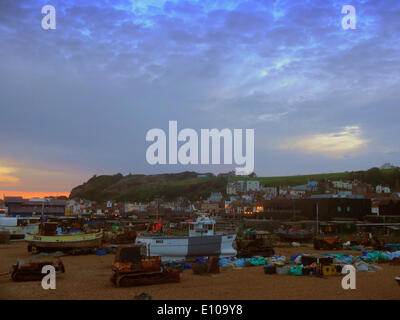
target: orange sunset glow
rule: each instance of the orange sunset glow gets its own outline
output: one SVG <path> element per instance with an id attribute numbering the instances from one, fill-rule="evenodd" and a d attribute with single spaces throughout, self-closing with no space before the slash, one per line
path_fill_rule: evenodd
<path id="1" fill-rule="evenodd" d="M 45 192 L 25 191 L 18 191 L 0 190 L 0 199 L 4 199 L 4 196 L 20 196 L 24 198 L 43 198 L 52 196 L 53 197 L 60 196 L 64 196 L 69 197 L 70 192 Z"/>

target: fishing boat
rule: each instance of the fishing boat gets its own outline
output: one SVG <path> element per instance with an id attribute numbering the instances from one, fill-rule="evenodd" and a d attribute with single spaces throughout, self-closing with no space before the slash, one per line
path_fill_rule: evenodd
<path id="1" fill-rule="evenodd" d="M 136 243 L 144 243 L 148 251 L 148 255 L 153 256 L 161 256 L 163 261 L 184 260 L 199 257 L 213 256 L 224 257 L 231 257 L 236 256 L 237 252 L 233 247 L 234 242 L 236 238 L 236 233 L 232 232 L 226 233 L 216 232 L 215 227 L 216 223 L 214 219 L 201 215 L 193 222 L 188 222 L 189 226 L 189 236 L 164 236 L 149 234 L 138 235 L 136 239 Z"/>
<path id="2" fill-rule="evenodd" d="M 27 233 L 25 236 L 25 240 L 28 244 L 28 251 L 32 251 L 33 248 L 36 251 L 65 251 L 81 249 L 94 248 L 98 247 L 102 244 L 103 235 L 103 231 L 90 233 L 81 232 L 66 234 L 56 234 L 57 223 L 45 223 L 41 229 L 41 232 L 37 234 L 33 234 Z"/>
<path id="3" fill-rule="evenodd" d="M 11 239 L 24 239 L 25 233 L 38 233 L 39 229 L 40 221 L 40 217 L 20 217 L 0 216 L 0 230 L 8 231 Z"/>

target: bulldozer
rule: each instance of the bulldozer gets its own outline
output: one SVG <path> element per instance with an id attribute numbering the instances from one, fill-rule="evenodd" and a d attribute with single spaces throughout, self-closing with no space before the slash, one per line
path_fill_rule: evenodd
<path id="1" fill-rule="evenodd" d="M 18 282 L 23 281 L 39 281 L 46 275 L 42 273 L 42 268 L 47 265 L 52 265 L 55 269 L 56 273 L 65 273 L 65 269 L 64 265 L 60 259 L 51 260 L 33 261 L 27 263 L 20 261 L 16 264 L 12 265 L 11 272 L 11 279 Z"/>
<path id="2" fill-rule="evenodd" d="M 357 235 L 350 240 L 350 245 L 358 245 L 366 247 L 371 247 L 375 250 L 385 250 L 385 241 L 375 236 L 371 238 L 366 234 L 361 233 Z"/>
<path id="3" fill-rule="evenodd" d="M 341 239 L 339 237 L 335 236 L 330 237 L 322 236 L 316 236 L 314 239 L 314 249 L 319 250 L 323 249 L 324 250 L 343 250 L 343 243 Z"/>
<path id="4" fill-rule="evenodd" d="M 114 262 L 112 266 L 112 273 L 111 282 L 118 287 L 124 287 L 144 285 L 157 284 L 173 282 L 180 282 L 180 269 L 167 267 L 162 265 L 160 256 L 150 256 L 146 255 L 146 246 L 143 244 L 134 244 L 136 245 L 122 246 L 118 247 L 116 253 Z"/>
<path id="5" fill-rule="evenodd" d="M 269 233 L 260 231 L 246 231 L 241 233 L 236 242 L 238 255 L 236 255 L 240 258 L 250 258 L 253 256 L 261 256 L 268 257 L 274 255 L 273 244 Z"/>

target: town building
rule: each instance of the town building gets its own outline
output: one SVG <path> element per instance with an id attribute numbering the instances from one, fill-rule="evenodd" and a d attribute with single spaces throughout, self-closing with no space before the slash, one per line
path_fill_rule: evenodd
<path id="1" fill-rule="evenodd" d="M 223 197 L 221 193 L 219 192 L 213 192 L 215 193 L 211 193 L 211 194 L 207 200 L 207 202 L 213 202 L 218 203 L 222 201 Z"/>
<path id="2" fill-rule="evenodd" d="M 273 198 L 277 196 L 278 188 L 276 187 L 270 187 L 266 186 L 268 187 L 264 187 L 263 186 L 262 191 L 265 192 L 265 198 Z"/>
<path id="3" fill-rule="evenodd" d="M 37 216 L 41 215 L 43 209 L 44 216 L 64 216 L 66 209 L 66 200 L 61 200 L 49 198 L 45 199 L 25 199 L 21 197 L 4 197 L 4 202 L 7 209 L 7 214 L 10 216 Z"/>
<path id="4" fill-rule="evenodd" d="M 371 213 L 371 200 L 361 197 L 339 197 L 336 195 L 330 194 L 328 195 L 318 195 L 303 199 L 275 199 L 264 201 L 263 205 L 264 209 L 263 216 L 270 219 L 291 219 L 295 217 L 301 217 L 307 219 L 316 220 L 318 216 L 318 220 L 329 220 L 352 219 L 362 220 L 363 218 Z"/>
<path id="5" fill-rule="evenodd" d="M 230 195 L 236 195 L 241 193 L 246 192 L 246 188 L 245 181 L 243 180 L 236 180 L 234 181 L 229 181 L 227 185 L 227 194 Z"/>
<path id="6" fill-rule="evenodd" d="M 218 174 L 218 177 L 222 177 L 229 178 L 235 177 L 236 175 L 235 171 L 229 171 L 231 172 L 223 173 Z"/>
<path id="7" fill-rule="evenodd" d="M 400 200 L 394 199 L 383 199 L 381 200 L 373 201 L 371 208 L 371 212 L 373 215 L 382 216 L 387 216 L 400 215 Z"/>
<path id="8" fill-rule="evenodd" d="M 374 191 L 371 185 L 365 183 L 359 182 L 356 183 L 354 183 L 352 187 L 352 194 L 355 195 L 365 195 Z"/>
<path id="9" fill-rule="evenodd" d="M 309 179 L 306 186 L 307 186 L 307 189 L 304 191 L 308 191 L 313 192 L 317 191 L 319 186 L 319 182 L 315 180 Z"/>
<path id="10" fill-rule="evenodd" d="M 351 182 L 340 181 L 342 180 L 338 181 L 332 181 L 332 184 L 335 189 L 348 190 L 352 190 L 353 186 L 353 183 Z"/>
<path id="11" fill-rule="evenodd" d="M 124 205 L 125 207 L 125 211 L 126 213 L 130 213 L 134 214 L 136 212 L 144 212 L 147 210 L 148 204 L 139 203 L 135 202 L 134 203 L 128 202 L 127 201 Z"/>
<path id="12" fill-rule="evenodd" d="M 377 185 L 375 189 L 376 193 L 390 193 L 391 191 L 390 187 L 379 185 Z"/>
<path id="13" fill-rule="evenodd" d="M 218 214 L 220 211 L 220 207 L 219 203 L 203 202 L 201 205 L 201 211 L 205 213 L 216 214 Z"/>
<path id="14" fill-rule="evenodd" d="M 258 180 L 247 180 L 246 183 L 246 191 L 248 192 L 252 191 L 256 192 L 260 191 L 260 184 Z"/>

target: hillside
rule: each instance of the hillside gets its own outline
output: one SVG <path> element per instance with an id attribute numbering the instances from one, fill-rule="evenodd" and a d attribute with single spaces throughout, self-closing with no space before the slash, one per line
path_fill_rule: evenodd
<path id="1" fill-rule="evenodd" d="M 386 185 L 391 187 L 391 189 L 400 189 L 400 168 L 387 169 L 371 168 L 371 169 L 363 171 L 340 172 L 336 173 L 328 173 L 304 175 L 270 177 L 262 177 L 248 178 L 246 179 L 259 180 L 261 185 L 276 186 L 292 186 L 306 184 L 309 179 L 312 180 L 323 181 L 328 180 L 332 181 L 339 180 L 351 181 L 356 180 L 370 184 L 375 187 L 377 185 Z M 244 178 L 236 177 L 229 179 L 230 181 L 237 180 L 242 180 Z"/>
<path id="2" fill-rule="evenodd" d="M 71 191 L 70 198 L 80 198 L 102 202 L 109 200 L 124 201 L 132 201 L 143 202 L 152 200 L 157 197 L 162 197 L 166 200 L 173 200 L 180 196 L 183 196 L 191 200 L 207 199 L 211 192 L 220 192 L 225 193 L 228 179 L 219 177 L 209 174 L 211 176 L 204 178 L 198 178 L 199 173 L 186 171 L 181 173 L 171 174 L 143 175 L 144 174 L 122 176 L 123 174 L 94 176 L 85 183 L 76 187 Z M 400 191 L 400 168 L 382 170 L 378 168 L 372 168 L 365 171 L 346 172 L 304 175 L 273 177 L 266 177 L 244 178 L 240 177 L 230 178 L 229 181 L 236 180 L 250 179 L 260 181 L 261 185 L 268 186 L 290 186 L 306 184 L 309 178 L 320 181 L 329 180 L 358 180 L 375 186 L 379 184 L 390 186 L 392 190 Z"/>
<path id="3" fill-rule="evenodd" d="M 211 192 L 225 192 L 227 180 L 226 179 L 213 176 L 204 178 L 198 178 L 198 172 L 186 172 L 171 174 L 143 175 L 131 175 L 123 176 L 122 174 L 110 175 L 94 176 L 85 183 L 71 190 L 70 198 L 81 198 L 101 202 L 109 200 L 124 201 L 135 201 L 142 202 L 152 200 L 158 196 L 162 197 L 166 200 L 173 200 L 180 196 L 185 196 L 191 200 L 195 200 L 208 197 Z"/>

